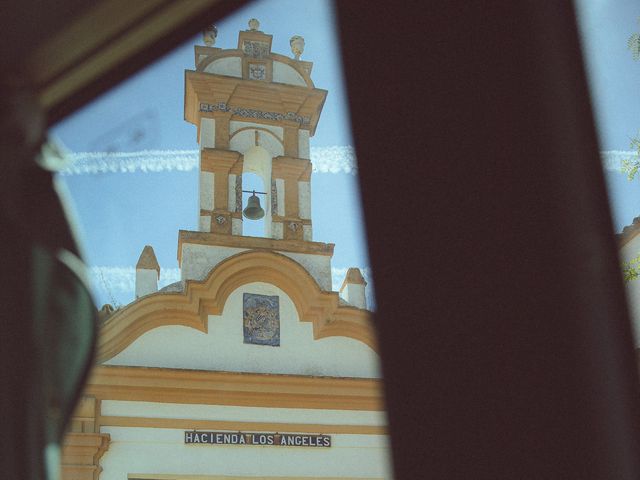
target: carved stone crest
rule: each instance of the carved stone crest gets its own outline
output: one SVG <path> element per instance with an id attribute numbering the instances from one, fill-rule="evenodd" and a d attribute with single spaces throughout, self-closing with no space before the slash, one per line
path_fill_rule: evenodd
<path id="1" fill-rule="evenodd" d="M 243 293 L 243 331 L 244 343 L 250 344 L 276 346 L 280 345 L 279 297 L 248 293 Z"/>
<path id="2" fill-rule="evenodd" d="M 244 40 L 243 45 L 243 52 L 247 55 L 254 58 L 263 58 L 269 55 L 269 45 L 265 42 Z"/>
<path id="3" fill-rule="evenodd" d="M 266 80 L 266 66 L 261 63 L 250 63 L 248 67 L 249 67 L 249 79 L 254 80 Z"/>
<path id="4" fill-rule="evenodd" d="M 222 215 L 216 215 L 215 218 L 216 223 L 219 225 L 223 225 L 228 220 Z"/>

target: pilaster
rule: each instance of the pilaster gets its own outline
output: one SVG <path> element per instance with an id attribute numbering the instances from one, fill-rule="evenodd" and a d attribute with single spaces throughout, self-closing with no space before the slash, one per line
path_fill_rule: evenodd
<path id="1" fill-rule="evenodd" d="M 286 156 L 293 157 L 298 157 L 299 141 L 298 126 L 292 126 L 288 125 L 284 127 L 284 151 Z"/>
<path id="2" fill-rule="evenodd" d="M 211 210 L 201 208 L 200 217 L 210 217 L 209 231 L 217 233 L 230 235 L 242 230 L 238 226 L 238 221 L 242 221 L 241 214 L 238 215 L 238 207 L 242 205 L 238 203 L 238 191 L 242 189 L 241 177 L 234 173 L 240 168 L 238 164 L 242 162 L 241 155 L 237 152 L 219 149 L 202 149 L 200 161 L 201 176 L 204 172 L 213 172 L 213 198 Z"/>
<path id="3" fill-rule="evenodd" d="M 215 144 L 217 148 L 222 149 L 228 149 L 230 140 L 230 125 L 231 113 L 225 112 L 217 112 L 214 115 L 215 123 L 216 127 L 215 132 Z"/>
<path id="4" fill-rule="evenodd" d="M 61 465 L 61 480 L 99 480 L 101 469 L 98 461 L 108 449 L 110 442 L 110 435 L 99 433 L 100 425 L 100 401 L 93 397 L 84 395 L 79 401 L 74 412 L 69 426 L 69 430 L 65 435 L 62 446 Z"/>
<path id="5" fill-rule="evenodd" d="M 277 216 L 274 211 L 273 222 L 282 224 L 282 238 L 289 240 L 311 240 L 311 218 L 302 218 L 301 210 L 305 213 L 304 217 L 311 217 L 307 213 L 308 209 L 306 204 L 301 208 L 301 201 L 306 201 L 306 196 L 300 196 L 300 182 L 306 182 L 304 190 L 309 193 L 310 189 L 308 184 L 311 168 L 310 160 L 284 156 L 274 158 L 273 162 L 272 175 L 275 180 L 281 179 L 284 184 L 284 216 Z"/>
<path id="6" fill-rule="evenodd" d="M 98 480 L 102 469 L 99 465 L 99 461 L 101 457 L 108 448 L 110 441 L 110 435 L 97 433 L 68 433 L 65 437 L 63 444 L 61 466 L 62 480 Z"/>

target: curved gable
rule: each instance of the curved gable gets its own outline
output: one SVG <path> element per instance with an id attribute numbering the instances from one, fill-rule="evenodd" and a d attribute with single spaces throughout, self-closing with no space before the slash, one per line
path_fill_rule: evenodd
<path id="1" fill-rule="evenodd" d="M 209 335 L 217 335 L 210 327 L 212 316 L 224 316 L 227 303 L 231 295 L 240 295 L 242 286 L 262 284 L 275 291 L 282 292 L 283 304 L 289 305 L 283 325 L 292 318 L 297 322 L 309 322 L 308 335 L 314 341 L 331 337 L 344 337 L 359 341 L 371 349 L 376 350 L 374 331 L 367 311 L 339 305 L 337 292 L 323 292 L 317 283 L 303 267 L 293 260 L 281 254 L 263 251 L 252 251 L 241 253 L 227 259 L 215 267 L 205 281 L 187 281 L 184 292 L 158 293 L 141 298 L 113 315 L 104 325 L 100 337 L 98 349 L 98 361 L 103 362 L 111 359 L 124 350 L 144 334 L 152 330 L 170 326 L 189 327 L 195 331 Z M 349 348 L 344 340 L 324 342 L 340 349 Z"/>
<path id="2" fill-rule="evenodd" d="M 310 76 L 310 67 L 305 69 L 304 62 L 299 62 L 280 54 L 272 53 L 263 57 L 272 62 L 273 76 L 273 82 L 306 87 L 311 89 L 315 88 L 314 84 Z M 242 50 L 238 49 L 225 49 L 208 56 L 201 60 L 196 67 L 195 71 L 234 77 L 243 78 L 243 60 L 246 56 Z"/>

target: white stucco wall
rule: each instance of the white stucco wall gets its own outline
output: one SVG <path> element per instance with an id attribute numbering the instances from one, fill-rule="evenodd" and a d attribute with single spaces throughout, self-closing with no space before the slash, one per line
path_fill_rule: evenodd
<path id="1" fill-rule="evenodd" d="M 204 70 L 204 72 L 242 78 L 242 62 L 240 57 L 225 57 L 211 62 Z"/>
<path id="2" fill-rule="evenodd" d="M 182 249 L 181 280 L 204 280 L 208 275 L 212 268 L 227 258 L 247 250 L 243 248 L 227 247 L 216 247 L 194 244 L 183 244 Z"/>
<path id="3" fill-rule="evenodd" d="M 277 215 L 281 216 L 285 216 L 285 183 L 284 179 L 279 178 L 275 179 L 276 184 L 277 200 Z M 277 238 L 283 238 L 281 236 Z"/>
<path id="4" fill-rule="evenodd" d="M 156 292 L 158 289 L 158 272 L 154 269 L 136 269 L 136 275 L 135 292 L 136 298 L 138 298 L 148 294 Z"/>
<path id="5" fill-rule="evenodd" d="M 252 127 L 260 128 L 265 129 L 273 133 L 278 139 L 283 140 L 283 128 L 278 126 L 244 121 L 234 121 L 236 120 L 230 122 L 229 127 L 230 131 L 230 135 L 232 135 L 239 130 L 243 128 Z"/>
<path id="6" fill-rule="evenodd" d="M 367 307 L 366 303 L 365 286 L 360 284 L 347 284 L 344 288 L 339 295 L 352 305 L 359 308 L 366 309 Z"/>
<path id="7" fill-rule="evenodd" d="M 310 182 L 300 181 L 298 184 L 298 191 L 299 213 L 301 219 L 311 219 L 311 199 Z"/>
<path id="8" fill-rule="evenodd" d="M 637 347 L 640 347 L 640 278 L 626 283 L 626 291 L 630 314 L 632 322 L 635 338 L 635 343 Z M 619 252 L 620 257 L 622 262 L 628 262 L 640 255 L 640 235 L 638 235 L 622 247 Z"/>
<path id="9" fill-rule="evenodd" d="M 188 404 L 109 400 L 101 400 L 101 415 L 108 416 L 185 419 L 204 420 L 256 422 L 290 423 L 297 424 L 385 426 L 386 426 L 386 413 L 381 411 L 369 411 L 322 409 L 252 407 L 238 406 Z"/>
<path id="10" fill-rule="evenodd" d="M 246 130 L 236 134 L 230 138 L 230 150 L 236 151 L 240 153 L 243 153 L 247 151 L 255 145 L 255 134 L 253 130 Z"/>
<path id="11" fill-rule="evenodd" d="M 232 235 L 242 235 L 243 231 L 243 220 L 239 218 L 232 218 Z"/>
<path id="12" fill-rule="evenodd" d="M 310 159 L 310 144 L 309 140 L 310 138 L 310 134 L 309 130 L 300 129 L 298 132 L 298 154 L 299 158 Z"/>
<path id="13" fill-rule="evenodd" d="M 228 211 L 234 212 L 236 208 L 236 174 L 228 174 Z"/>
<path id="14" fill-rule="evenodd" d="M 256 145 L 255 138 L 255 130 L 245 130 L 233 135 L 230 141 L 230 149 L 238 152 L 244 154 L 250 149 Z M 284 155 L 284 149 L 281 143 L 276 138 L 265 132 L 258 131 L 258 145 L 266 149 L 269 153 L 271 157 L 275 157 Z"/>
<path id="15" fill-rule="evenodd" d="M 303 225 L 303 240 L 306 241 L 313 241 L 312 230 L 312 225 Z"/>
<path id="16" fill-rule="evenodd" d="M 264 132 L 258 132 L 258 145 L 264 148 L 270 152 L 273 158 L 274 157 L 280 156 L 284 155 L 284 148 L 281 142 L 272 136 Z"/>
<path id="17" fill-rule="evenodd" d="M 210 315 L 208 322 L 208 334 L 189 327 L 179 326 L 165 326 L 156 328 L 142 335 L 124 350 L 106 363 L 110 365 L 121 365 L 223 371 L 290 374 L 321 376 L 380 378 L 378 355 L 364 343 L 347 337 L 331 337 L 317 340 L 313 339 L 313 325 L 309 322 L 301 322 L 293 302 L 282 290 L 272 285 L 260 282 L 254 282 L 240 287 L 230 294 L 224 307 L 222 315 Z M 243 293 L 279 296 L 280 336 L 280 346 L 245 344 L 243 337 Z"/>
<path id="18" fill-rule="evenodd" d="M 214 246 L 184 243 L 182 247 L 181 280 L 205 280 L 212 268 L 233 255 L 249 250 L 245 248 Z M 324 255 L 307 254 L 279 251 L 278 252 L 296 261 L 309 272 L 323 290 L 331 291 L 332 287 L 331 272 L 331 257 Z M 282 230 L 281 223 L 275 221 L 275 228 Z"/>
<path id="19" fill-rule="evenodd" d="M 292 67 L 282 62 L 274 61 L 273 64 L 273 82 L 280 83 L 291 84 L 289 85 L 307 86 L 303 76 Z"/>
<path id="20" fill-rule="evenodd" d="M 215 119 L 211 118 L 203 117 L 200 124 L 200 148 L 215 148 Z"/>
<path id="21" fill-rule="evenodd" d="M 332 446 L 328 448 L 238 446 L 224 445 L 184 445 L 184 430 L 151 428 L 101 427 L 101 432 L 110 434 L 111 440 L 109 448 L 99 462 L 102 467 L 101 480 L 122 480 L 133 474 L 162 474 L 215 476 L 220 475 L 253 477 L 258 479 L 268 477 L 346 477 L 391 479 L 392 475 L 388 455 L 388 437 L 381 435 L 332 435 Z"/>
<path id="22" fill-rule="evenodd" d="M 199 218 L 199 231 L 204 232 L 210 232 L 211 230 L 211 216 L 207 215 L 200 215 Z"/>
<path id="23" fill-rule="evenodd" d="M 207 210 L 214 210 L 214 172 L 200 171 L 199 186 L 200 209 Z"/>
<path id="24" fill-rule="evenodd" d="M 283 223 L 281 222 L 272 222 L 272 231 L 271 238 L 278 239 L 283 239 Z"/>
<path id="25" fill-rule="evenodd" d="M 331 257 L 323 255 L 316 255 L 288 252 L 279 252 L 294 260 L 303 266 L 319 284 L 320 288 L 326 291 L 332 291 L 331 266 Z"/>

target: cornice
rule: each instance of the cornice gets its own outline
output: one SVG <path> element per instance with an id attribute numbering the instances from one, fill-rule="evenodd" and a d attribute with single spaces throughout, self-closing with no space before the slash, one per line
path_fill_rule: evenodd
<path id="1" fill-rule="evenodd" d="M 101 401 L 114 400 L 188 404 L 246 406 L 253 407 L 380 411 L 384 410 L 382 382 L 378 379 L 322 377 L 203 371 L 176 369 L 118 366 L 103 366 L 96 366 L 85 388 L 85 395 L 92 395 Z M 122 420 L 101 416 L 101 425 Z"/>
<path id="2" fill-rule="evenodd" d="M 182 259 L 182 246 L 185 244 L 192 244 L 212 246 L 219 246 L 252 249 L 253 250 L 264 250 L 297 253 L 328 256 L 332 256 L 334 251 L 335 244 L 331 243 L 314 242 L 299 240 L 292 240 L 276 239 L 260 237 L 252 237 L 237 235 L 218 234 L 210 232 L 201 232 L 180 230 L 178 238 L 178 251 L 177 256 L 179 265 L 181 265 Z"/>
<path id="3" fill-rule="evenodd" d="M 269 113 L 276 113 L 286 117 L 289 113 L 309 118 L 309 123 L 303 128 L 308 128 L 313 137 L 328 91 L 315 88 L 268 82 L 262 82 L 187 70 L 185 74 L 185 104 L 184 115 L 185 120 L 197 126 L 200 118 L 207 112 L 201 112 L 200 103 L 211 105 L 224 105 L 225 109 L 246 109 Z M 282 126 L 284 121 L 272 120 L 270 124 Z M 245 117 L 235 114 L 230 118 L 242 121 Z"/>

